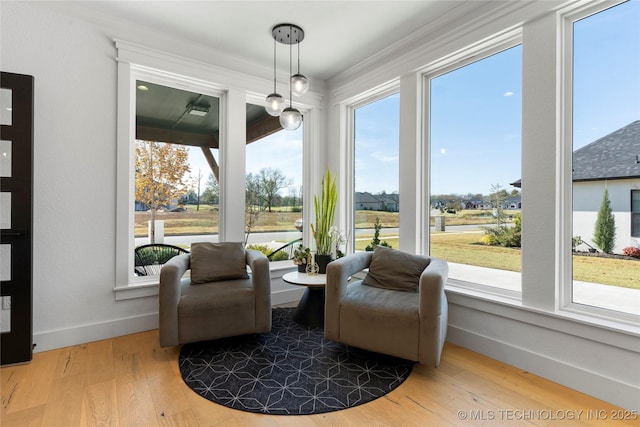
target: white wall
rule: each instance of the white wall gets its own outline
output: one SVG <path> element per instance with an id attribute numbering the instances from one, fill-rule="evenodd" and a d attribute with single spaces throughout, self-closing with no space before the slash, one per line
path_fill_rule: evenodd
<path id="1" fill-rule="evenodd" d="M 79 21 L 19 2 L 2 2 L 0 67 L 4 71 L 33 75 L 35 79 L 33 281 L 34 341 L 37 350 L 58 347 L 103 335 L 131 332 L 153 327 L 157 322 L 155 299 L 139 299 L 115 303 L 114 295 L 115 233 L 116 107 L 116 76 L 115 49 L 111 39 Z"/>
<path id="2" fill-rule="evenodd" d="M 622 180 L 597 181 L 577 182 L 573 184 L 573 236 L 579 236 L 586 242 L 595 247 L 593 242 L 594 230 L 605 187 L 608 189 L 611 206 L 615 218 L 616 230 L 616 238 L 613 253 L 622 253 L 622 249 L 629 246 L 640 246 L 640 238 L 631 238 L 631 190 L 640 190 L 640 179 L 626 179 Z"/>

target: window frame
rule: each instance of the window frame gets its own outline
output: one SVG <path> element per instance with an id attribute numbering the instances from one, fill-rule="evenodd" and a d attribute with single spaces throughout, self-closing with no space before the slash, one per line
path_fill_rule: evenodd
<path id="1" fill-rule="evenodd" d="M 560 136 L 559 141 L 561 155 L 558 167 L 559 171 L 557 186 L 560 195 L 565 195 L 558 208 L 558 243 L 559 290 L 557 301 L 558 311 L 571 315 L 583 316 L 600 321 L 620 322 L 625 324 L 636 325 L 640 322 L 640 315 L 636 315 L 581 303 L 573 303 L 573 259 L 571 242 L 573 226 L 573 115 L 573 35 L 574 23 L 626 2 L 627 0 L 603 1 L 597 4 L 591 4 L 575 9 L 560 14 L 559 33 L 561 37 L 560 44 L 561 55 L 560 62 L 560 77 L 561 85 L 558 95 L 561 101 L 560 118 L 558 127 Z"/>
<path id="2" fill-rule="evenodd" d="M 159 276 L 138 277 L 134 275 L 134 261 L 135 235 L 134 231 L 135 213 L 133 209 L 135 198 L 135 141 L 136 105 L 137 94 L 136 81 L 143 80 L 152 83 L 183 90 L 191 91 L 217 97 L 220 101 L 220 138 L 219 159 L 222 181 L 224 174 L 224 165 L 222 161 L 222 153 L 224 149 L 225 133 L 223 117 L 226 106 L 226 92 L 217 85 L 191 78 L 136 65 L 131 63 L 123 76 L 119 76 L 119 89 L 127 92 L 128 96 L 127 102 L 129 107 L 125 119 L 124 114 L 119 119 L 118 156 L 118 194 L 117 201 L 119 221 L 117 227 L 116 245 L 118 249 L 116 257 L 120 259 L 116 266 L 117 270 L 126 263 L 127 267 L 126 274 L 120 274 L 126 282 L 125 287 L 134 287 L 138 289 L 138 293 L 147 293 L 142 289 L 149 286 L 155 287 L 158 283 Z M 218 237 L 223 234 L 222 221 L 219 221 Z M 125 219 L 123 211 L 125 202 L 128 212 Z M 221 188 L 220 201 L 221 206 L 224 200 Z M 126 260 L 123 258 L 122 254 L 126 254 Z M 117 289 L 123 286 L 119 285 Z"/>
<path id="3" fill-rule="evenodd" d="M 640 189 L 630 189 L 630 199 L 631 197 L 630 205 L 631 225 L 630 223 L 631 233 L 631 237 L 640 238 L 640 226 L 639 224 L 636 230 L 635 225 L 640 223 Z M 634 202 L 634 193 L 637 193 L 639 202 L 636 210 L 632 209 L 634 208 L 633 200 Z M 638 219 L 637 221 L 634 221 L 634 217 Z"/>
<path id="4" fill-rule="evenodd" d="M 463 50 L 457 54 L 422 71 L 423 110 L 421 116 L 423 128 L 422 172 L 423 180 L 423 192 L 422 215 L 424 219 L 421 223 L 423 227 L 422 235 L 424 235 L 422 253 L 430 255 L 430 216 L 431 180 L 430 172 L 431 156 L 431 143 L 430 120 L 432 107 L 431 102 L 431 81 L 441 76 L 492 56 L 517 46 L 523 44 L 521 27 L 506 33 L 493 43 L 489 42 Z M 494 298 L 519 303 L 522 299 L 523 280 L 521 267 L 520 278 L 520 291 L 517 291 L 448 277 L 447 287 L 474 292 Z M 525 249 L 521 246 L 521 261 L 524 257 Z M 524 206 L 522 210 L 524 216 Z"/>
<path id="5" fill-rule="evenodd" d="M 341 168 L 344 178 L 340 186 L 347 191 L 338 192 L 344 195 L 344 209 L 338 210 L 339 223 L 344 225 L 344 230 L 350 230 L 352 237 L 346 248 L 346 254 L 355 253 L 355 247 L 355 137 L 355 114 L 357 109 L 395 94 L 399 95 L 401 101 L 402 94 L 399 80 L 394 80 L 386 84 L 352 98 L 342 103 L 341 108 L 343 112 L 341 116 L 345 118 L 345 136 L 342 141 L 340 152 L 344 153 L 341 157 L 342 164 Z"/>
<path id="6" fill-rule="evenodd" d="M 219 66 L 142 46 L 114 38 L 117 66 L 116 199 L 115 276 L 114 296 L 116 300 L 150 297 L 158 294 L 158 280 L 134 283 L 129 279 L 133 272 L 133 226 L 131 217 L 134 196 L 133 143 L 135 132 L 135 78 L 158 81 L 161 85 L 168 81 L 179 81 L 178 88 L 191 87 L 198 91 L 220 97 L 220 139 L 219 160 L 221 165 L 220 186 L 219 240 L 242 241 L 244 237 L 244 216 L 234 215 L 239 209 L 244 210 L 245 145 L 233 142 L 246 139 L 246 103 L 251 99 L 262 100 L 273 83 L 269 76 L 271 71 L 262 76 Z M 325 145 L 314 143 L 323 139 L 325 116 L 321 113 L 324 102 L 322 94 L 317 91 L 310 91 L 296 102 L 296 107 L 305 114 L 304 143 L 304 166 L 303 187 L 312 190 L 319 186 L 321 172 L 326 167 L 321 149 Z M 312 201 L 314 191 L 305 191 L 304 204 L 308 207 Z M 309 227 L 305 227 L 305 241 L 309 241 L 311 234 Z M 243 191 L 235 191 L 241 182 Z M 239 166 L 234 168 L 223 167 L 230 164 Z"/>

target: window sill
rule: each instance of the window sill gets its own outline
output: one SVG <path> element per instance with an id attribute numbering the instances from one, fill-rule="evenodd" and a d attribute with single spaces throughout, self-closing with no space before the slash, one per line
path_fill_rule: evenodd
<path id="1" fill-rule="evenodd" d="M 472 289 L 449 282 L 445 287 L 448 300 L 450 305 L 455 305 L 533 325 L 568 334 L 608 344 L 633 351 L 637 351 L 640 334 L 640 327 L 637 322 L 628 322 L 613 318 L 607 318 L 567 309 L 559 309 L 555 311 L 548 311 L 524 305 L 520 299 L 507 296 L 483 292 L 479 290 Z"/>

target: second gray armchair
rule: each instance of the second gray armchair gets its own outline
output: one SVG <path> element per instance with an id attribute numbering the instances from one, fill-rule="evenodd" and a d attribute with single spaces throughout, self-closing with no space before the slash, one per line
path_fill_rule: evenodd
<path id="1" fill-rule="evenodd" d="M 359 252 L 329 263 L 327 270 L 325 321 L 325 338 L 363 349 L 390 355 L 434 366 L 439 365 L 447 328 L 448 307 L 444 288 L 448 275 L 448 264 L 443 260 L 418 256 L 378 246 L 374 252 Z M 365 279 L 348 283 L 350 277 L 366 268 L 370 269 Z"/>

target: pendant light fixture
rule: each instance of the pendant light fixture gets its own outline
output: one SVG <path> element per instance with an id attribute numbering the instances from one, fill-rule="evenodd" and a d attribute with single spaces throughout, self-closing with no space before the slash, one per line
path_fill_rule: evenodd
<path id="1" fill-rule="evenodd" d="M 300 43 L 297 43 L 298 48 L 297 57 L 297 73 L 291 76 L 290 81 L 290 86 L 291 84 L 293 94 L 297 96 L 301 96 L 305 94 L 308 90 L 309 86 L 309 82 L 306 76 L 300 73 Z"/>
<path id="2" fill-rule="evenodd" d="M 276 40 L 274 37 L 274 88 L 273 93 L 269 94 L 266 98 L 266 103 L 265 108 L 268 114 L 275 117 L 279 116 L 282 112 L 285 106 L 285 99 L 281 95 L 277 93 L 276 86 Z"/>
<path id="3" fill-rule="evenodd" d="M 292 104 L 292 94 L 295 93 L 299 96 L 303 95 L 308 89 L 308 79 L 299 73 L 299 43 L 304 39 L 304 32 L 301 27 L 293 24 L 277 24 L 272 30 L 272 36 L 274 39 L 274 93 L 268 96 L 266 109 L 268 113 L 274 116 L 279 116 L 279 120 L 282 127 L 287 130 L 295 130 L 299 128 L 302 122 L 302 115 Z M 283 109 L 274 114 L 277 110 L 273 107 L 281 105 L 274 101 L 280 101 L 278 97 L 282 98 L 282 107 L 285 103 L 284 98 L 275 92 L 276 79 L 275 76 L 276 62 L 275 41 L 289 45 L 289 73 L 290 77 L 289 94 L 289 107 Z M 292 44 L 298 44 L 298 74 L 292 75 Z"/>

